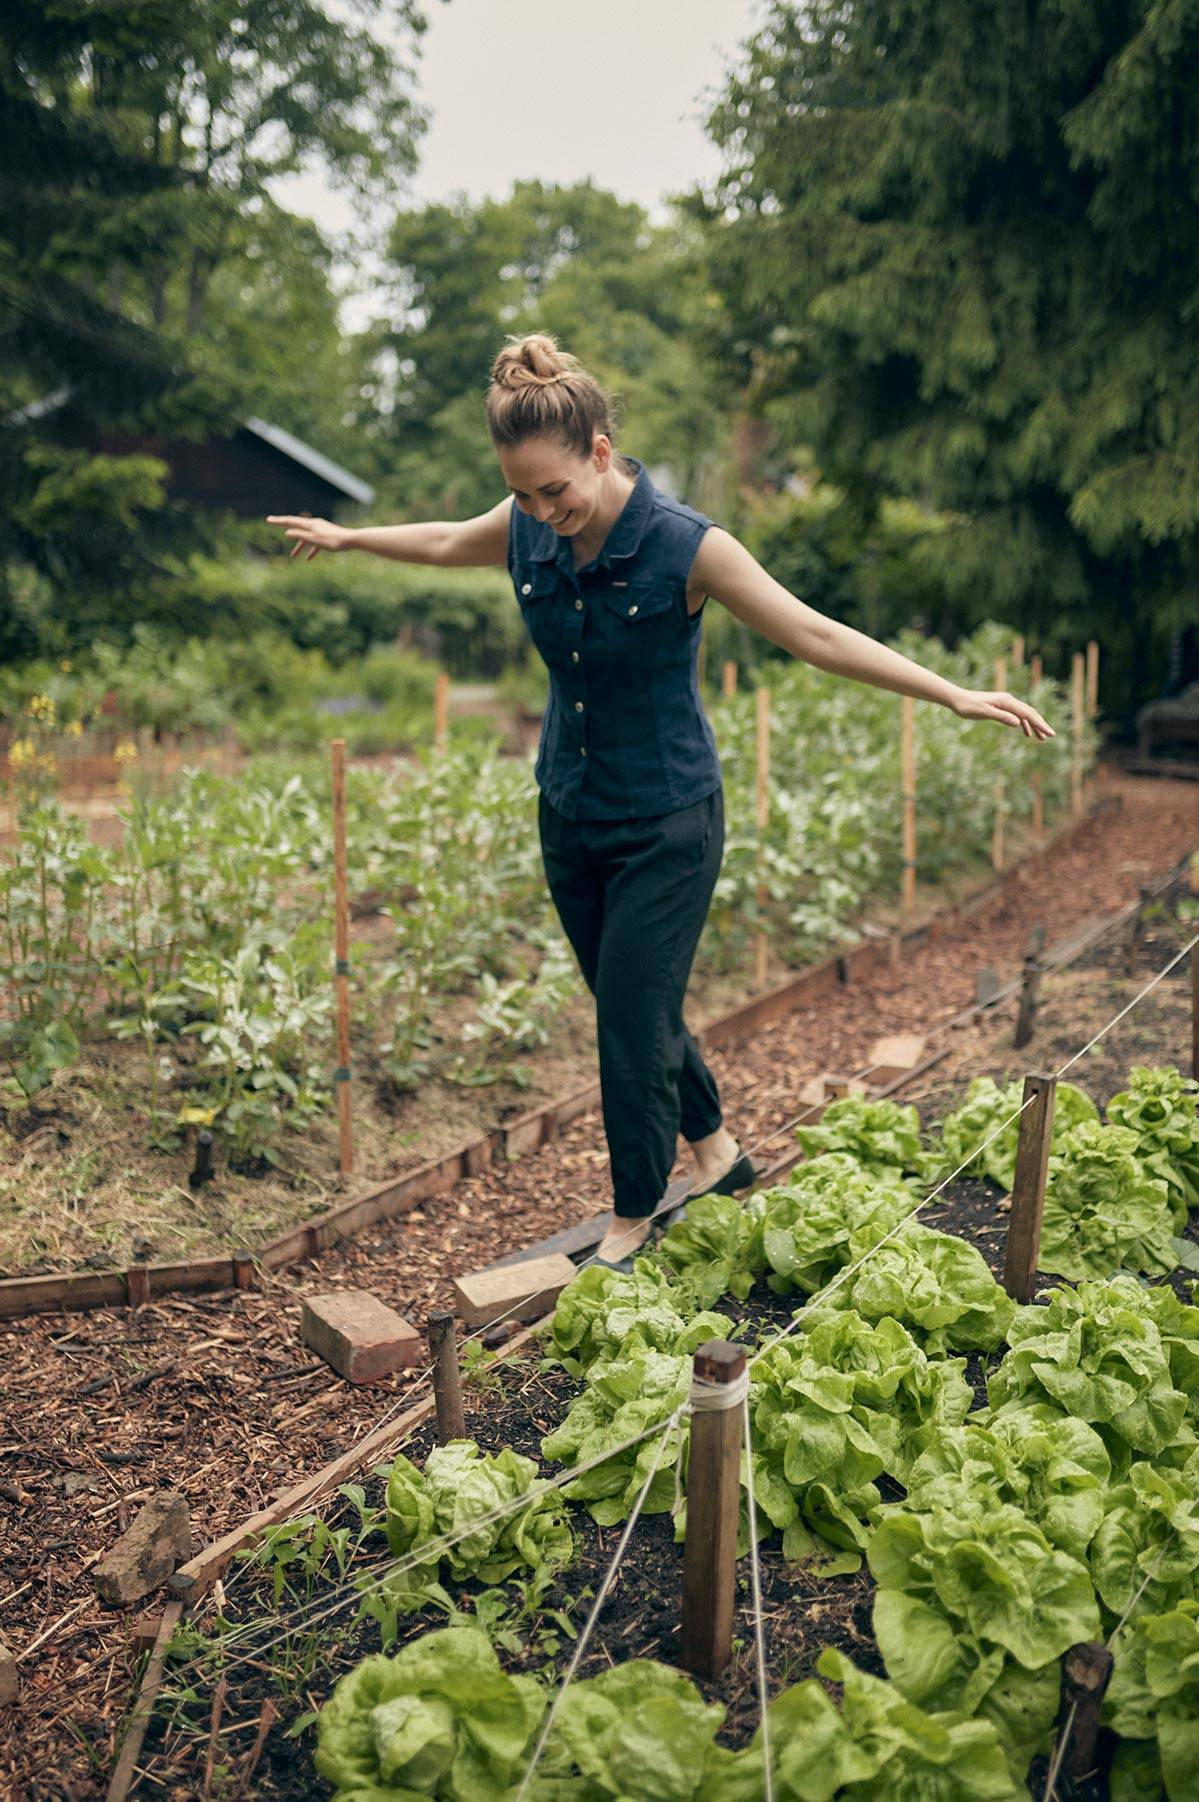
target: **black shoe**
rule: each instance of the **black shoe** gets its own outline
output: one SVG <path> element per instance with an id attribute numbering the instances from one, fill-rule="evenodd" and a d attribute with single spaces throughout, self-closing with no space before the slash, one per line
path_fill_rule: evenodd
<path id="1" fill-rule="evenodd" d="M 732 1195 L 752 1185 L 759 1173 L 757 1168 L 747 1153 L 739 1152 L 738 1157 L 727 1171 L 704 1186 L 689 1192 L 685 1200 L 689 1201 L 710 1193 Z"/>

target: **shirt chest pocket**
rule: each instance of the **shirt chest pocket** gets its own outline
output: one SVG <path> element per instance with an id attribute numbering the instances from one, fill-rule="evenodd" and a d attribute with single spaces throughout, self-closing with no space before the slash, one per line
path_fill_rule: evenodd
<path id="1" fill-rule="evenodd" d="M 670 614 L 675 604 L 676 597 L 669 583 L 660 581 L 652 583 L 634 583 L 606 587 L 602 593 L 606 616 L 611 616 L 628 627 L 636 627 Z"/>

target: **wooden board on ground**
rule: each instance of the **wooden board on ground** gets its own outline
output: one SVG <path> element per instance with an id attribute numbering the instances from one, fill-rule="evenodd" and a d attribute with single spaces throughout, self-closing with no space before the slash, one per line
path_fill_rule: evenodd
<path id="1" fill-rule="evenodd" d="M 877 1085 L 882 1086 L 910 1073 L 919 1065 L 925 1053 L 925 1035 L 916 1033 L 901 1033 L 881 1037 L 876 1041 L 869 1054 L 868 1062 L 872 1079 Z"/>
<path id="2" fill-rule="evenodd" d="M 613 1218 L 611 1211 L 606 1210 L 518 1251 L 509 1254 L 485 1267 L 485 1274 L 558 1252 L 577 1259 L 585 1258 L 599 1245 Z M 673 1207 L 684 1200 L 692 1183 L 692 1176 L 686 1176 L 668 1183 L 661 1206 Z"/>
<path id="3" fill-rule="evenodd" d="M 550 1311 L 562 1291 L 575 1275 L 575 1266 L 565 1253 L 556 1252 L 522 1263 L 480 1270 L 452 1280 L 457 1311 L 469 1328 L 486 1327 L 502 1317 L 530 1321 Z"/>

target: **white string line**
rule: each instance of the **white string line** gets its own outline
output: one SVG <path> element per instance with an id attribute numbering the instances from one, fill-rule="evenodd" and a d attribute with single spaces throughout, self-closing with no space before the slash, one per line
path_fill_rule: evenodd
<path id="1" fill-rule="evenodd" d="M 576 1672 L 610 1588 L 657 1470 L 657 1457 L 651 1460 L 649 1470 L 623 1530 L 590 1612 L 549 1710 L 530 1761 L 524 1772 L 515 1802 L 523 1802 L 531 1779 L 543 1753 L 562 1700 Z M 675 1411 L 666 1424 L 662 1439 L 663 1447 L 672 1429 L 679 1424 L 687 1410 L 685 1405 Z"/>
<path id="2" fill-rule="evenodd" d="M 747 1464 L 747 1482 L 749 1525 L 751 1589 L 754 1614 L 754 1636 L 756 1657 L 760 1728 L 764 1770 L 764 1802 L 774 1802 L 774 1792 L 769 1719 L 769 1688 L 766 1664 L 760 1565 L 757 1537 L 757 1511 L 754 1486 L 750 1399 L 747 1392 L 743 1401 L 744 1442 Z"/>
<path id="3" fill-rule="evenodd" d="M 817 1307 L 854 1275 L 917 1214 L 973 1162 L 980 1152 L 1019 1118 L 1036 1097 L 1031 1094 L 970 1152 L 967 1157 L 854 1263 L 843 1267 L 793 1315 L 791 1321 L 759 1346 L 754 1355 L 754 1362 L 780 1340 L 791 1335 L 808 1313 Z M 1055 1082 L 1081 1058 L 1162 981 L 1167 974 L 1199 944 L 1198 934 L 1145 985 L 1143 989 L 1081 1048 L 1062 1064 L 1054 1076 Z"/>
<path id="4" fill-rule="evenodd" d="M 1077 1699 L 1072 1702 L 1055 1745 L 1047 1773 L 1046 1787 L 1041 1802 L 1054 1802 L 1057 1779 L 1073 1727 L 1078 1705 Z M 1119 1634 L 1127 1623 L 1137 1603 L 1160 1566 L 1169 1547 L 1168 1541 L 1160 1547 L 1157 1556 L 1105 1643 L 1107 1651 L 1111 1651 Z M 1171 1537 L 1179 1530 L 1167 1519 L 1166 1524 Z"/>
<path id="5" fill-rule="evenodd" d="M 253 1639 L 254 1633 L 289 1620 L 295 1623 L 264 1645 L 250 1647 L 259 1657 L 296 1632 L 334 1613 L 355 1595 L 364 1596 L 375 1593 L 386 1582 L 430 1561 L 480 1529 L 520 1512 L 554 1489 L 560 1489 L 623 1452 L 663 1432 L 663 1422 L 655 1422 L 640 1433 L 605 1449 L 603 1453 L 551 1476 L 538 1479 L 538 1489 L 507 1502 L 489 1514 L 474 1518 L 459 1529 L 422 1543 L 421 1547 L 401 1562 L 390 1558 L 373 1564 L 325 1592 L 323 1599 L 338 1598 L 316 1612 L 310 1600 L 267 1621 L 249 1622 L 222 1637 L 221 1650 Z M 198 1653 L 174 1668 L 176 1674 L 186 1669 L 202 1655 Z M 381 1573 L 376 1581 L 365 1585 L 361 1579 L 374 1573 Z M 681 1411 L 676 1411 L 665 1424 L 667 1430 L 674 1425 Z M 245 1660 L 246 1655 L 230 1660 L 228 1668 Z M 253 1560 L 247 1562 L 247 1568 L 253 1568 Z"/>

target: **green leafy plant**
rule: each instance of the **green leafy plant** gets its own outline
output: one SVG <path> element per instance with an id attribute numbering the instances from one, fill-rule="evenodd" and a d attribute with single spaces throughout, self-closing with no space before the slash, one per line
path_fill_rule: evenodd
<path id="1" fill-rule="evenodd" d="M 952 1351 L 993 1351 L 1004 1342 L 1016 1305 L 995 1280 L 980 1253 L 963 1240 L 909 1220 L 887 1243 L 878 1245 L 860 1271 L 830 1296 L 831 1304 L 851 1308 L 872 1321 L 889 1316 L 903 1323 L 929 1355 Z"/>
<path id="2" fill-rule="evenodd" d="M 1110 1099 L 1105 1110 L 1107 1121 L 1136 1133 L 1136 1157 L 1151 1175 L 1165 1182 L 1170 1192 L 1177 1231 L 1186 1229 L 1188 1209 L 1199 1208 L 1199 1080 L 1183 1076 L 1176 1068 L 1135 1066 L 1129 1072 L 1128 1087 Z"/>
<path id="3" fill-rule="evenodd" d="M 559 1569 L 573 1558 L 574 1540 L 560 1492 L 538 1477 L 536 1462 L 506 1448 L 495 1454 L 482 1454 L 474 1441 L 462 1439 L 432 1449 L 422 1470 L 401 1454 L 394 1461 L 386 1484 L 384 1524 L 392 1553 L 410 1567 L 385 1583 L 389 1603 L 412 1594 L 411 1606 L 419 1606 L 421 1588 L 444 1572 L 454 1579 L 477 1578 L 487 1584 L 497 1584 L 517 1570 Z"/>
<path id="4" fill-rule="evenodd" d="M 1108 1449 L 1116 1476 L 1122 1476 L 1133 1457 L 1158 1455 L 1176 1439 L 1187 1412 L 1188 1397 L 1173 1385 L 1169 1356 L 1142 1286 L 1134 1276 L 1118 1275 L 1105 1282 L 1082 1281 L 1076 1289 L 1062 1286 L 1050 1291 L 1043 1304 L 1018 1308 L 1006 1332 L 1011 1349 L 987 1381 L 991 1410 L 1004 1411 L 1043 1402 L 1094 1426 Z"/>
<path id="5" fill-rule="evenodd" d="M 794 1135 L 809 1158 L 833 1151 L 848 1152 L 863 1169 L 879 1180 L 895 1180 L 920 1171 L 922 1164 L 919 1114 L 915 1106 L 901 1104 L 890 1099 L 872 1099 L 859 1095 L 847 1095 L 828 1104 L 818 1124 L 796 1126 Z"/>
<path id="6" fill-rule="evenodd" d="M 895 1229 L 916 1205 L 910 1191 L 892 1181 L 883 1182 L 864 1170 L 849 1153 L 830 1151 L 793 1171 L 786 1183 L 759 1194 L 764 1213 L 761 1233 L 764 1257 L 770 1270 L 769 1287 L 783 1295 L 795 1287 L 808 1294 L 816 1293 L 845 1265 L 856 1261 Z"/>
<path id="7" fill-rule="evenodd" d="M 1118 1642 L 1115 1670 L 1103 1707 L 1103 1720 L 1120 1736 L 1111 1777 L 1111 1802 L 1145 1802 L 1146 1798 L 1166 1797 L 1168 1802 L 1190 1802 L 1199 1789 L 1199 1601 L 1189 1597 L 1168 1610 L 1139 1615 Z"/>
<path id="8" fill-rule="evenodd" d="M 986 1075 L 972 1078 L 964 1102 L 943 1120 L 939 1134 L 933 1137 L 923 1159 L 922 1171 L 926 1181 L 935 1186 L 964 1165 L 963 1174 L 986 1176 L 1009 1192 L 1013 1184 L 1024 1087 L 1018 1078 L 1002 1086 Z M 1058 1152 L 1071 1129 L 1084 1123 L 1099 1124 L 1098 1109 L 1081 1088 L 1063 1081 L 1056 1088 L 1051 1149 Z"/>
<path id="9" fill-rule="evenodd" d="M 1138 1135 L 1126 1127 L 1087 1122 L 1069 1130 L 1049 1160 L 1038 1266 L 1044 1272 L 1073 1278 L 1104 1277 L 1119 1269 L 1157 1273 L 1171 1271 L 1177 1263 L 1168 1185 L 1163 1179 L 1151 1176 L 1138 1157 Z"/>
<path id="10" fill-rule="evenodd" d="M 639 1351 L 652 1350 L 674 1354 L 689 1353 L 708 1338 L 728 1336 L 733 1321 L 715 1312 L 694 1313 L 686 1290 L 678 1288 L 650 1257 L 637 1257 L 630 1275 L 589 1264 L 579 1271 L 562 1292 L 547 1327 L 548 1358 L 575 1376 L 585 1376 L 597 1362 L 633 1358 Z"/>
<path id="11" fill-rule="evenodd" d="M 371 1654 L 340 1680 L 319 1714 L 315 1764 L 342 1802 L 405 1802 L 430 1795 L 446 1802 L 507 1802 L 545 1707 L 545 1694 L 535 1678 L 506 1675 L 485 1635 L 472 1627 L 450 1627 L 432 1631 L 391 1655 Z"/>

